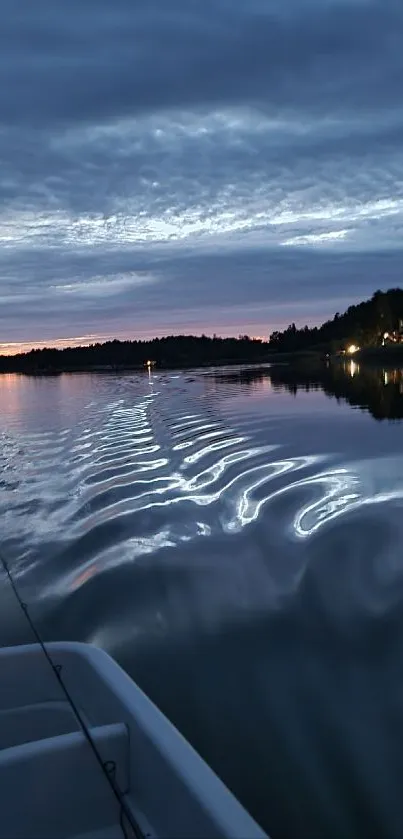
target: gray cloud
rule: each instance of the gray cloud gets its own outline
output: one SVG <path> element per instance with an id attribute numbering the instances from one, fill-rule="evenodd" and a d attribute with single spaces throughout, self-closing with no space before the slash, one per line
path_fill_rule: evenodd
<path id="1" fill-rule="evenodd" d="M 72 0 L 68 4 L 46 0 L 35 6 L 25 0 L 3 0 L 0 36 L 0 71 L 5 81 L 0 87 L 0 341 L 38 340 L 70 335 L 154 333 L 192 327 L 201 331 L 260 331 L 295 320 L 320 319 L 356 299 L 401 281 L 403 217 L 403 107 L 400 100 L 403 77 L 403 7 L 400 0 L 253 0 L 207 0 L 202 5 L 185 0 L 115 0 Z"/>
<path id="2" fill-rule="evenodd" d="M 89 122 L 164 109 L 251 102 L 266 108 L 304 108 L 339 110 L 366 106 L 373 113 L 374 104 L 384 109 L 399 94 L 403 69 L 402 44 L 403 9 L 399 0 L 291 0 L 286 4 L 264 0 L 248 3 L 208 0 L 202 4 L 181 0 L 116 0 L 72 0 L 68 4 L 45 0 L 38 6 L 26 0 L 4 0 L 2 7 L 1 67 L 8 80 L 0 92 L 0 111 L 5 122 L 18 124 L 84 120 Z"/>
<path id="3" fill-rule="evenodd" d="M 76 255 L 66 263 L 61 252 L 54 251 L 45 256 L 41 251 L 22 254 L 10 271 L 8 288 L 0 298 L 1 309 L 7 304 L 7 293 L 10 297 L 7 331 L 8 340 L 21 340 L 21 310 L 31 319 L 31 338 L 36 340 L 95 333 L 127 335 L 162 333 L 195 327 L 199 330 L 218 331 L 237 334 L 248 326 L 253 333 L 264 334 L 292 320 L 302 324 L 315 318 L 320 320 L 371 293 L 375 288 L 398 284 L 401 277 L 401 256 L 398 251 L 362 254 L 318 254 L 291 249 L 286 251 L 249 249 L 237 252 L 172 254 L 161 252 L 158 258 L 153 252 L 103 252 L 95 261 L 91 254 Z M 22 266 L 23 278 L 17 278 Z M 100 272 L 90 277 L 90 270 Z M 72 273 L 76 279 L 70 283 Z"/>

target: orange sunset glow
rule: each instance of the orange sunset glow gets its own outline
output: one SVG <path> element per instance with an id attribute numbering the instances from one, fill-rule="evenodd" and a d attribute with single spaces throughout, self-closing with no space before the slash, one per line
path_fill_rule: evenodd
<path id="1" fill-rule="evenodd" d="M 46 341 L 28 342 L 8 342 L 0 343 L 0 355 L 4 355 L 9 356 L 28 352 L 34 349 L 53 348 L 62 349 L 66 347 L 81 346 L 88 346 L 93 343 L 110 340 L 110 336 L 91 335 L 68 338 L 50 339 Z"/>
<path id="2" fill-rule="evenodd" d="M 61 349 L 68 347 L 89 346 L 93 344 L 115 340 L 150 340 L 172 334 L 178 330 L 163 327 L 158 324 L 154 329 L 137 330 L 135 335 L 131 335 L 127 332 L 104 334 L 89 334 L 81 336 L 56 338 L 50 338 L 42 341 L 0 342 L 0 355 L 9 356 L 30 352 L 31 350 L 48 348 Z M 251 335 L 253 324 L 248 323 L 234 324 L 220 329 L 218 325 L 214 324 L 206 329 L 206 325 L 190 321 L 188 325 L 180 327 L 180 334 L 187 334 L 200 335 L 205 332 L 210 335 L 214 333 L 219 334 L 223 337 L 232 337 L 238 333 L 249 334 L 252 340 L 268 341 L 268 334 Z M 270 328 L 278 328 L 276 324 Z"/>

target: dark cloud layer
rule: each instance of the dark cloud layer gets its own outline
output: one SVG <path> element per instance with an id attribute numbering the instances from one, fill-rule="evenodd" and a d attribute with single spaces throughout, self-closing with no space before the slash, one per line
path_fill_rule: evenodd
<path id="1" fill-rule="evenodd" d="M 9 81 L 0 93 L 0 110 L 6 123 L 96 120 L 172 108 L 252 103 L 267 108 L 323 109 L 325 96 L 331 112 L 364 107 L 373 112 L 374 106 L 384 108 L 400 94 L 403 65 L 402 45 L 403 7 L 399 0 L 289 0 L 285 3 L 265 1 L 244 3 L 236 0 L 206 0 L 202 3 L 183 0 L 70 0 L 69 4 L 56 0 L 44 0 L 38 5 L 27 0 L 3 0 L 1 66 Z"/>
<path id="2" fill-rule="evenodd" d="M 403 210 L 403 4 L 397 0 L 242 0 L 143 0 L 43 0 L 39 5 L 23 0 L 2 0 L 0 38 L 0 343 L 90 334 L 142 334 L 185 329 L 263 332 L 292 320 L 319 319 L 376 289 L 401 282 Z"/>

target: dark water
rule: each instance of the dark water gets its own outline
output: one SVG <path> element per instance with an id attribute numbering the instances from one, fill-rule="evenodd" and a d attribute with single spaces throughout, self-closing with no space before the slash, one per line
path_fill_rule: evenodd
<path id="1" fill-rule="evenodd" d="M 403 837 L 403 425 L 402 371 L 364 371 L 353 365 L 316 374 L 279 369 L 116 375 L 68 375 L 39 378 L 0 376 L 0 512 L 2 549 L 46 639 L 78 639 L 96 643 L 112 653 L 175 723 L 275 839 Z M 7 644 L 29 640 L 29 634 L 1 578 L 1 640 Z"/>

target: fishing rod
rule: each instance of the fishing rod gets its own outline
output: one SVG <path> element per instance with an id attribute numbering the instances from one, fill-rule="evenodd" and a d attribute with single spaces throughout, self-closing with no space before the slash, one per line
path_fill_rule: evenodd
<path id="1" fill-rule="evenodd" d="M 146 839 L 145 835 L 134 818 L 115 780 L 117 766 L 115 761 L 111 760 L 107 761 L 103 760 L 91 735 L 90 731 L 62 677 L 62 665 L 55 664 L 52 659 L 29 611 L 28 605 L 21 597 L 7 561 L 0 552 L 0 565 L 3 569 L 17 602 L 24 615 L 26 620 L 52 671 L 60 686 L 81 730 L 89 745 L 98 765 L 107 781 L 119 805 L 119 812 L 120 826 L 125 839 L 130 839 L 130 835 L 127 830 L 124 822 L 125 818 L 131 830 L 131 836 L 135 839 Z"/>

